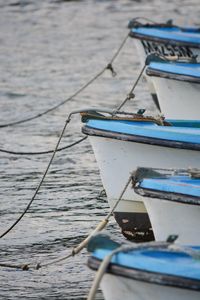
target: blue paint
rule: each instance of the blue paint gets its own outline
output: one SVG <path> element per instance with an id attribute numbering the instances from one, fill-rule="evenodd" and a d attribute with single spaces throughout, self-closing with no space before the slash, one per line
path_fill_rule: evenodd
<path id="1" fill-rule="evenodd" d="M 200 43 L 200 33 L 199 29 L 195 28 L 184 28 L 184 29 L 177 27 L 164 28 L 160 27 L 161 28 L 155 27 L 140 27 L 136 28 L 131 28 L 131 32 L 138 34 L 148 37 L 155 37 L 161 40 L 167 40 L 171 41 L 172 40 L 180 42 L 185 42 L 190 43 L 195 45 L 195 44 L 199 45 Z"/>
<path id="2" fill-rule="evenodd" d="M 163 62 L 151 62 L 148 68 L 151 69 L 159 71 L 165 73 L 171 73 L 180 75 L 189 76 L 195 78 L 200 78 L 200 64 L 198 63 L 189 63 Z"/>
<path id="3" fill-rule="evenodd" d="M 169 176 L 166 178 L 143 178 L 139 184 L 139 187 L 145 189 L 151 189 L 162 192 L 166 192 L 182 194 L 188 196 L 200 197 L 200 179 L 191 178 L 188 174 L 183 176 Z"/>
<path id="4" fill-rule="evenodd" d="M 96 120 L 90 119 L 87 123 L 87 127 L 96 129 L 115 133 L 139 136 L 150 138 L 154 138 L 164 140 L 175 141 L 187 143 L 200 144 L 200 131 L 199 124 L 200 126 L 200 121 L 187 121 L 181 120 L 183 121 L 169 120 L 173 126 L 161 126 L 156 124 L 152 122 L 141 122 L 117 120 Z"/>
<path id="5" fill-rule="evenodd" d="M 184 277 L 184 278 L 200 280 L 200 260 L 194 258 L 185 251 L 184 252 L 184 246 L 182 251 L 174 251 L 167 249 L 154 249 L 150 247 L 146 249 L 135 250 L 131 250 L 125 253 L 121 252 L 117 254 L 112 258 L 111 262 L 118 265 L 143 271 L 159 273 L 174 276 Z M 92 256 L 97 258 L 101 260 L 112 251 L 107 250 L 100 247 L 93 252 Z M 200 247 L 192 248 L 188 246 L 186 249 L 193 249 L 196 253 L 200 254 Z"/>

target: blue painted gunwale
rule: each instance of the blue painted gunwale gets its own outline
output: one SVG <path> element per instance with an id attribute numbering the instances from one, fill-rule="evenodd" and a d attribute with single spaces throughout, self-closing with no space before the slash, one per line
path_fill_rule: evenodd
<path id="1" fill-rule="evenodd" d="M 181 194 L 187 196 L 197 197 L 199 201 L 200 199 L 200 179 L 192 178 L 188 175 L 184 175 L 180 176 L 169 176 L 166 178 L 143 178 L 138 184 L 138 188 L 143 189 L 145 194 L 145 189 L 148 189 L 161 192 L 162 193 L 166 192 L 167 193 L 172 193 Z"/>
<path id="2" fill-rule="evenodd" d="M 148 75 L 151 75 L 152 71 L 158 71 L 160 76 L 162 77 L 162 73 L 165 74 L 174 74 L 184 76 L 188 76 L 195 79 L 200 78 L 200 64 L 198 63 L 188 63 L 170 62 L 150 62 L 149 66 L 147 67 L 146 71 Z"/>
<path id="3" fill-rule="evenodd" d="M 131 28 L 130 32 L 130 36 L 137 38 L 143 39 L 156 40 L 160 40 L 161 42 L 165 42 L 172 43 L 176 42 L 180 43 L 181 42 L 196 47 L 200 47 L 200 33 L 199 29 L 194 27 L 192 28 L 170 27 L 169 28 L 165 27 L 151 26 L 146 27 L 141 25 L 141 27 L 139 27 Z"/>
<path id="4" fill-rule="evenodd" d="M 111 261 L 112 264 L 128 268 L 129 269 L 135 269 L 139 271 L 151 272 L 159 274 L 174 276 L 187 279 L 191 279 L 200 281 L 200 260 L 194 258 L 185 251 L 177 251 L 166 249 L 154 249 L 149 246 L 149 249 L 144 248 L 139 250 L 131 250 L 127 252 L 119 252 L 118 254 L 114 255 Z M 105 256 L 110 254 L 111 251 L 102 247 L 101 247 L 94 250 L 91 256 L 99 260 L 104 260 Z M 197 252 L 199 255 L 200 247 L 191 248 L 188 246 L 187 248 Z"/>
<path id="5" fill-rule="evenodd" d="M 179 121 L 173 120 L 168 121 L 174 126 L 160 126 L 152 122 L 132 121 L 118 120 L 98 120 L 90 119 L 86 124 L 85 128 L 92 129 L 96 129 L 101 131 L 105 133 L 110 132 L 118 134 L 123 134 L 131 136 L 139 136 L 143 137 L 152 138 L 165 141 L 171 141 L 175 142 L 188 143 L 196 145 L 200 145 L 200 121 L 187 121 L 183 120 Z"/>

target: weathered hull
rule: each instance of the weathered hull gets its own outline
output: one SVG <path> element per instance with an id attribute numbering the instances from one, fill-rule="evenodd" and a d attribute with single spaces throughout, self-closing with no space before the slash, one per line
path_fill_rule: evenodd
<path id="1" fill-rule="evenodd" d="M 176 300 L 195 300 L 200 299 L 200 292 L 196 291 L 189 290 L 182 288 L 178 288 L 169 286 L 165 286 L 153 283 L 144 282 L 137 280 L 126 278 L 120 276 L 116 276 L 111 274 L 105 274 L 100 285 L 104 295 L 105 300 L 120 300 L 124 299 L 129 300 L 153 300 L 158 299 L 167 300 L 171 299 Z"/>
<path id="2" fill-rule="evenodd" d="M 150 77 L 144 74 L 148 84 L 150 92 L 157 107 L 159 104 L 160 109 L 164 115 L 168 118 L 193 119 L 196 117 L 199 105 L 196 108 L 196 114 L 195 111 L 195 105 L 193 110 L 190 102 L 192 98 L 190 93 L 186 93 L 190 95 L 186 101 L 186 107 L 187 109 L 189 104 L 192 111 L 190 116 L 189 111 L 187 115 L 183 109 L 185 103 L 179 104 L 176 97 L 178 93 L 178 89 L 174 94 L 167 95 L 163 90 L 163 84 L 159 88 L 157 82 L 154 82 L 153 77 Z M 194 55 L 198 55 L 197 60 L 199 62 L 200 48 L 194 48 L 187 46 L 178 46 L 157 42 L 142 40 L 134 39 L 135 44 L 141 65 L 142 68 L 145 63 L 146 58 L 149 54 L 157 52 L 164 56 L 168 55 L 168 56 L 191 57 Z M 173 106 L 170 105 L 170 102 L 172 102 Z M 184 97 L 186 100 L 186 95 Z M 178 97 L 181 99 L 181 96 Z M 165 99 L 164 101 L 163 96 Z"/>
<path id="3" fill-rule="evenodd" d="M 171 119 L 175 118 L 178 119 L 183 119 L 198 120 L 200 116 L 200 97 L 199 99 L 200 91 L 200 83 L 195 83 L 159 77 L 151 76 L 151 79 L 153 83 L 158 96 L 159 102 L 161 109 L 162 113 L 164 114 L 166 118 Z"/>
<path id="4" fill-rule="evenodd" d="M 199 245 L 200 243 L 200 207 L 199 205 L 179 203 L 174 201 L 170 201 L 157 198 L 144 197 L 144 202 L 148 212 L 151 222 L 156 240 L 161 241 L 165 241 L 170 234 L 178 235 L 177 243 L 181 244 L 194 245 Z"/>
<path id="5" fill-rule="evenodd" d="M 153 41 L 142 39 L 144 40 L 138 39 L 134 39 L 134 40 L 140 60 L 141 64 L 144 65 L 146 57 L 150 54 L 157 52 L 158 53 L 164 56 L 169 56 L 188 57 L 192 57 L 198 55 L 197 60 L 198 61 L 200 61 L 199 54 L 200 56 L 200 48 L 193 48 L 192 46 L 180 45 L 174 45 L 167 43 L 163 43 L 160 41 Z"/>
<path id="6" fill-rule="evenodd" d="M 200 152 L 195 150 L 180 149 L 154 145 L 107 138 L 99 136 L 90 136 L 90 139 L 99 168 L 102 181 L 107 194 L 109 204 L 111 208 L 119 197 L 130 175 L 138 166 L 164 168 L 175 168 L 200 167 Z M 117 221 L 121 228 L 124 235 L 130 239 L 137 241 L 142 241 L 149 240 L 153 238 L 150 221 L 145 207 L 142 201 L 142 197 L 134 193 L 133 189 L 129 186 L 115 211 L 115 216 Z"/>

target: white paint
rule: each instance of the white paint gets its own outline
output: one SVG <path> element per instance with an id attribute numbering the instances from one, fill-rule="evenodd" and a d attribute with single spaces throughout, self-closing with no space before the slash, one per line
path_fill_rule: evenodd
<path id="1" fill-rule="evenodd" d="M 148 76 L 152 79 L 159 101 L 160 106 L 162 112 L 166 118 L 177 119 L 185 119 L 198 120 L 200 117 L 200 83 L 192 83 L 188 82 L 169 79 L 153 76 Z"/>
<path id="2" fill-rule="evenodd" d="M 200 167 L 200 151 L 196 151 L 181 149 L 176 149 L 167 147 L 163 147 L 145 144 L 125 141 L 102 137 L 90 136 L 90 140 L 100 171 L 102 182 L 107 194 L 110 207 L 113 207 L 114 203 L 119 197 L 132 172 L 136 170 L 138 166 L 143 167 L 168 168 L 177 168 Z M 116 210 L 122 212 L 144 212 L 145 208 L 143 204 L 139 206 L 137 201 L 143 201 L 142 197 L 136 194 L 131 186 L 129 186 Z"/>
<path id="3" fill-rule="evenodd" d="M 166 118 L 183 119 L 199 119 L 200 115 L 199 113 L 200 109 L 200 101 L 199 97 L 200 89 L 200 84 L 166 79 L 153 76 L 147 76 L 144 70 L 144 75 L 147 81 L 150 93 L 153 94 L 157 94 L 162 113 L 163 113 Z M 135 44 L 138 54 L 141 65 L 141 69 L 144 66 L 147 55 L 143 46 L 140 40 L 135 39 Z M 194 55 L 198 55 L 197 59 L 200 63 L 200 49 L 196 48 L 190 48 Z M 154 42 L 154 44 L 161 45 L 164 47 L 164 44 Z"/>
<path id="4" fill-rule="evenodd" d="M 173 234 L 178 235 L 178 239 L 175 241 L 181 244 L 196 245 L 200 245 L 200 206 L 196 205 L 185 204 L 171 201 L 163 200 L 155 198 L 144 197 L 144 202 L 147 209 L 154 233 L 156 241 L 165 241 L 169 236 Z"/>
<path id="5" fill-rule="evenodd" d="M 196 300 L 200 300 L 200 292 L 196 291 L 172 287 L 149 283 L 143 282 L 137 280 L 122 277 L 109 274 L 105 274 L 102 279 L 100 286 L 103 292 L 105 300 L 123 300 L 121 299 L 130 300 L 153 300 L 157 299 L 168 300 L 189 300 L 187 299 Z"/>
<path id="6" fill-rule="evenodd" d="M 136 47 L 139 58 L 139 59 L 141 66 L 141 71 L 144 66 L 145 64 L 145 62 L 147 55 L 145 52 L 144 48 L 142 44 L 139 40 L 135 40 L 135 47 Z M 147 82 L 150 93 L 151 94 L 156 94 L 155 88 L 151 79 L 151 77 L 150 79 L 148 75 L 147 77 L 145 70 L 144 69 L 143 75 L 145 78 Z"/>

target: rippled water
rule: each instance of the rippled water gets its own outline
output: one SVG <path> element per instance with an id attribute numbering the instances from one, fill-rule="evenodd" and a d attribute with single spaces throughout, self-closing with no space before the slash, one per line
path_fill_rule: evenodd
<path id="1" fill-rule="evenodd" d="M 127 21 L 134 17 L 143 16 L 159 21 L 173 18 L 180 25 L 198 24 L 200 9 L 198 0 L 187 1 L 183 0 L 172 1 L 150 0 L 133 1 L 129 0 L 98 1 L 26 0 L 0 0 L 0 112 L 0 124 L 27 118 L 44 111 L 70 96 L 97 73 L 107 64 L 127 33 Z M 57 153 L 46 179 L 30 210 L 12 232 L 0 240 L 1 250 L 1 261 L 17 264 L 45 262 L 64 255 L 84 238 L 109 211 L 106 199 L 96 199 L 102 187 L 96 163 L 88 141 L 85 141 L 73 148 Z M 53 149 L 69 112 L 75 109 L 87 107 L 116 107 L 129 91 L 140 70 L 138 59 L 132 40 L 128 40 L 126 45 L 114 65 L 118 75 L 114 79 L 108 71 L 83 93 L 54 112 L 30 122 L 12 127 L 0 128 L 1 137 L 0 148 L 10 150 L 23 152 L 28 151 L 32 152 Z M 85 299 L 94 275 L 86 266 L 88 254 L 84 250 L 79 256 L 41 270 L 23 271 L 5 268 L 0 268 L 0 299 Z M 0 191 L 1 203 L 0 210 L 1 222 L 0 233 L 4 232 L 17 218 L 24 209 L 32 197 L 51 156 L 50 154 L 39 156 L 17 156 L 0 153 L 0 172 L 1 178 Z M 152 112 L 154 108 L 144 81 L 136 89 L 137 98 L 128 107 L 132 110 L 145 107 Z M 62 141 L 62 147 L 78 139 L 81 135 L 80 116 L 75 116 L 72 120 Z M 120 232 L 113 219 L 107 229 L 110 233 L 120 236 Z M 96 298 L 103 299 L 100 291 Z"/>

